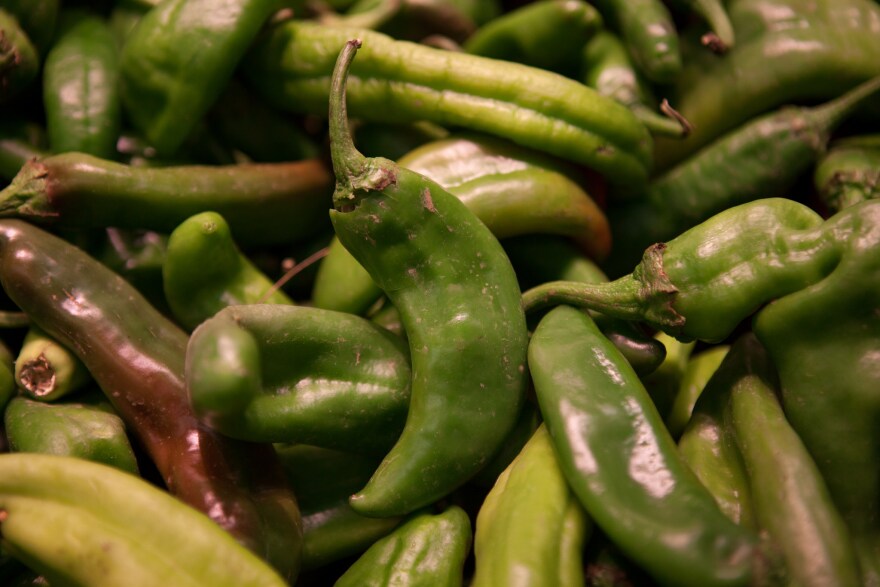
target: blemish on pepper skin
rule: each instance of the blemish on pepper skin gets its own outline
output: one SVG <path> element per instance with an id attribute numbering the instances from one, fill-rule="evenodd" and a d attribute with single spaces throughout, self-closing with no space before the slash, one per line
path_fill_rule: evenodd
<path id="1" fill-rule="evenodd" d="M 422 190 L 421 195 L 421 199 L 423 207 L 427 210 L 432 213 L 436 213 L 437 211 L 432 199 L 430 189 L 426 187 Z"/>

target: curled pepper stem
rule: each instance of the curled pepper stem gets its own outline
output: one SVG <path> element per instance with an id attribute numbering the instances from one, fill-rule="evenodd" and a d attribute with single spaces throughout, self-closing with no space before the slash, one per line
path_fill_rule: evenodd
<path id="1" fill-rule="evenodd" d="M 346 188 L 351 188 L 352 178 L 363 174 L 366 164 L 366 159 L 355 147 L 349 127 L 345 91 L 350 66 L 361 44 L 359 38 L 348 41 L 338 57 L 333 71 L 329 101 L 329 121 L 331 158 L 338 184 L 343 184 Z"/>
<path id="2" fill-rule="evenodd" d="M 619 319 L 646 322 L 674 336 L 679 335 L 685 323 L 685 318 L 675 310 L 674 303 L 678 290 L 663 270 L 662 255 L 666 245 L 659 243 L 647 248 L 642 261 L 632 273 L 611 282 L 596 284 L 568 281 L 554 281 L 537 286 L 523 293 L 522 300 L 525 312 L 529 313 L 557 305 L 565 304 L 595 311 Z"/>

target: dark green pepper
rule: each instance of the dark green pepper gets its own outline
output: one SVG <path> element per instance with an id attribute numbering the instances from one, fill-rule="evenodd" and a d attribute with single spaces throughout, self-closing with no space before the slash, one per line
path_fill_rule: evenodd
<path id="1" fill-rule="evenodd" d="M 191 337 L 187 350 L 187 388 L 194 411 L 200 418 L 225 435 L 243 440 L 269 442 L 299 442 L 331 448 L 382 455 L 390 448 L 402 431 L 409 399 L 411 374 L 404 344 L 399 338 L 361 317 L 317 308 L 252 304 L 227 308 L 198 327 Z"/>
<path id="2" fill-rule="evenodd" d="M 561 306 L 550 311 L 535 330 L 529 346 L 529 366 L 541 410 L 568 483 L 595 522 L 623 552 L 664 585 L 750 585 L 762 579 L 764 561 L 757 535 L 733 523 L 723 514 L 714 499 L 681 459 L 673 440 L 641 382 L 621 354 L 603 337 L 588 315 L 574 308 Z"/>
<path id="3" fill-rule="evenodd" d="M 497 239 L 459 199 L 428 179 L 382 158 L 366 159 L 355 149 L 349 132 L 345 102 L 345 80 L 360 41 L 347 42 L 335 67 L 330 104 L 331 151 L 337 183 L 331 220 L 340 241 L 368 271 L 400 313 L 409 344 L 412 366 L 412 398 L 404 431 L 366 487 L 350 499 L 353 507 L 361 513 L 380 516 L 404 514 L 429 504 L 467 482 L 495 454 L 514 425 L 526 392 L 525 356 L 528 336 L 515 273 Z"/>
<path id="4" fill-rule="evenodd" d="M 0 8 L 0 102 L 5 102 L 16 96 L 31 84 L 37 76 L 40 66 L 40 58 L 28 35 L 22 30 L 17 18 L 4 9 Z"/>

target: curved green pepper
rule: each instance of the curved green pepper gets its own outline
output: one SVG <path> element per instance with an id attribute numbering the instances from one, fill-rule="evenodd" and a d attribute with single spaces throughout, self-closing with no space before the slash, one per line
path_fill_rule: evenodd
<path id="1" fill-rule="evenodd" d="M 465 561 L 470 550 L 472 535 L 470 521 L 466 513 L 458 506 L 451 506 L 439 514 L 422 513 L 415 515 L 387 536 L 374 543 L 335 583 L 335 587 L 381 587 L 387 585 L 398 585 L 402 587 L 454 587 L 464 585 L 463 572 Z"/>
<path id="2" fill-rule="evenodd" d="M 568 483 L 595 522 L 627 556 L 633 559 L 661 583 L 680 586 L 749 585 L 761 579 L 763 560 L 756 535 L 729 520 L 679 456 L 674 442 L 641 382 L 618 351 L 601 334 L 588 315 L 574 308 L 561 306 L 550 311 L 535 330 L 529 346 L 529 366 L 541 410 Z"/>
<path id="3" fill-rule="evenodd" d="M 71 456 L 105 464 L 133 474 L 138 475 L 138 465 L 122 421 L 108 405 L 103 405 L 92 398 L 87 401 L 46 404 L 18 396 L 10 402 L 4 414 L 4 424 L 11 451 L 16 452 L 50 454 L 60 456 Z M 102 401 L 104 396 L 98 392 Z"/>
<path id="4" fill-rule="evenodd" d="M 210 0 L 167 0 L 149 11 L 143 16 L 123 46 L 121 57 L 121 97 L 127 115 L 133 124 L 160 153 L 172 154 L 180 147 L 217 99 L 253 40 L 268 18 L 281 4 L 276 0 L 239 0 L 217 3 Z"/>
<path id="5" fill-rule="evenodd" d="M 524 5 L 507 12 L 503 15 L 488 22 L 474 32 L 463 44 L 463 49 L 471 54 L 511 61 L 562 73 L 571 73 L 577 70 L 580 49 L 603 27 L 602 17 L 592 5 L 580 0 L 545 0 Z"/>
<path id="6" fill-rule="evenodd" d="M 353 68 L 349 94 L 353 116 L 366 120 L 401 122 L 427 120 L 446 126 L 458 126 L 506 138 L 516 143 L 591 167 L 607 178 L 620 196 L 639 196 L 645 187 L 651 155 L 651 136 L 626 108 L 580 83 L 557 74 L 524 65 L 437 49 L 391 38 L 372 31 L 289 20 L 275 28 L 252 49 L 244 71 L 251 83 L 271 102 L 281 108 L 325 116 L 335 55 L 348 39 L 359 38 L 365 43 L 363 55 Z"/>
<path id="7" fill-rule="evenodd" d="M 667 427 L 674 438 L 679 438 L 691 418 L 694 407 L 705 387 L 724 359 L 730 349 L 729 345 L 717 345 L 689 357 L 682 379 L 670 408 L 665 417 Z"/>
<path id="8" fill-rule="evenodd" d="M 404 424 L 409 399 L 411 374 L 404 344 L 398 337 L 358 316 L 308 307 L 261 305 L 230 306 L 199 326 L 191 336 L 187 349 L 186 380 L 191 404 L 198 417 L 227 436 L 244 440 L 270 442 L 298 442 L 351 451 L 383 455 L 399 436 Z"/>
<path id="9" fill-rule="evenodd" d="M 119 64 L 118 51 L 111 29 L 103 17 L 83 11 L 68 11 L 61 14 L 58 35 L 46 58 L 43 68 L 43 98 L 50 149 L 57 153 L 77 151 L 108 159 L 115 158 L 117 141 L 121 125 L 121 105 L 119 99 Z"/>
<path id="10" fill-rule="evenodd" d="M 135 167 L 79 153 L 67 153 L 30 161 L 0 194 L 0 216 L 16 216 L 35 222 L 64 227 L 113 227 L 125 229 L 145 229 L 169 233 L 190 216 L 209 210 L 219 213 L 229 222 L 236 242 L 246 246 L 286 243 L 307 238 L 326 226 L 326 213 L 332 188 L 332 174 L 324 162 L 316 159 L 286 163 L 223 165 L 180 165 L 158 168 Z"/>
<path id="11" fill-rule="evenodd" d="M 173 585 L 191 587 L 208 585 L 223 586 L 283 587 L 288 584 L 273 570 L 205 516 L 140 478 L 108 466 L 76 458 L 34 454 L 0 454 L 0 525 L 6 549 L 47 578 L 50 584 L 100 587 Z"/>
<path id="12" fill-rule="evenodd" d="M 865 143 L 858 141 L 842 141 L 834 144 L 816 165 L 813 176 L 814 185 L 821 199 L 831 212 L 836 212 L 867 199 L 880 198 L 880 139 L 880 135 L 870 135 L 866 137 L 852 137 L 864 139 Z"/>
<path id="13" fill-rule="evenodd" d="M 252 263 L 238 248 L 232 237 L 229 226 L 222 216 L 214 212 L 205 212 L 189 218 L 176 228 L 170 235 L 166 256 L 162 269 L 165 296 L 176 320 L 186 328 L 191 330 L 227 306 L 258 303 L 291 305 L 293 301 L 282 291 L 273 289 L 273 282 Z"/>
<path id="14" fill-rule="evenodd" d="M 366 159 L 355 149 L 349 132 L 345 102 L 345 84 L 348 67 L 361 42 L 347 42 L 335 67 L 330 112 L 331 150 L 337 183 L 331 220 L 340 241 L 368 271 L 399 311 L 409 343 L 412 366 L 412 397 L 404 431 L 366 487 L 350 499 L 353 507 L 361 513 L 382 516 L 408 513 L 433 502 L 465 483 L 489 461 L 514 425 L 526 392 L 525 356 L 528 336 L 515 273 L 498 241 L 461 201 L 432 181 L 383 159 Z"/>
<path id="15" fill-rule="evenodd" d="M 571 491 L 559 466 L 554 446 L 543 424 L 536 431 L 517 457 L 501 475 L 481 506 L 477 517 L 474 546 L 476 569 L 472 587 L 555 585 L 559 587 L 582 587 L 585 579 L 581 560 L 583 547 L 589 528 L 589 522 L 578 499 Z"/>

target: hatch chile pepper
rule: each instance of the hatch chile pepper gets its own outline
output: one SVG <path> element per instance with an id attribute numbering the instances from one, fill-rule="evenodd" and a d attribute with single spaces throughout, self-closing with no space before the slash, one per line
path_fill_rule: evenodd
<path id="1" fill-rule="evenodd" d="M 813 459 L 789 424 L 776 397 L 776 375 L 765 351 L 753 335 L 747 334 L 734 345 L 729 363 L 733 363 L 729 395 L 729 419 L 748 474 L 757 521 L 771 536 L 782 552 L 793 584 L 805 586 L 846 585 L 860 585 L 857 557 L 846 526 L 833 504 L 826 486 Z"/>
<path id="2" fill-rule="evenodd" d="M 39 56 L 35 48 L 15 17 L 4 9 L 0 8 L 0 103 L 7 101 L 19 94 L 32 83 L 37 76 L 40 66 Z"/>
<path id="3" fill-rule="evenodd" d="M 439 513 L 422 512 L 415 514 L 385 537 L 375 542 L 335 583 L 335 587 L 382 587 L 388 585 L 407 587 L 458 587 L 464 584 L 463 569 L 472 541 L 471 525 L 467 514 L 459 507 L 454 505 Z"/>
<path id="4" fill-rule="evenodd" d="M 464 204 L 432 181 L 384 159 L 363 157 L 354 147 L 348 127 L 345 97 L 346 74 L 361 41 L 346 42 L 335 67 L 330 104 L 331 151 L 337 182 L 331 219 L 338 238 L 368 271 L 400 313 L 409 344 L 412 368 L 411 402 L 404 431 L 366 487 L 350 499 L 357 512 L 376 516 L 404 514 L 433 502 L 466 482 L 495 454 L 514 425 L 525 394 L 527 379 L 525 368 L 527 331 L 515 274 L 499 242 Z"/>
<path id="5" fill-rule="evenodd" d="M 590 522 L 577 498 L 570 490 L 561 469 L 545 425 L 540 425 L 519 454 L 502 473 L 480 507 L 476 522 L 474 549 L 476 568 L 472 587 L 494 587 L 499 585 L 581 587 L 585 584 L 582 557 L 584 543 L 589 533 Z"/>
<path id="6" fill-rule="evenodd" d="M 814 170 L 813 183 L 822 201 L 832 213 L 867 199 L 880 198 L 880 135 L 869 135 L 836 142 L 817 164 Z"/>
<path id="7" fill-rule="evenodd" d="M 43 99 L 50 150 L 57 153 L 76 151 L 112 160 L 116 154 L 116 142 L 121 128 L 121 109 L 118 92 L 119 76 L 119 61 L 117 47 L 109 26 L 103 17 L 80 10 L 70 10 L 61 12 L 58 35 L 43 64 Z"/>
<path id="8" fill-rule="evenodd" d="M 587 314 L 569 306 L 556 307 L 543 317 L 529 343 L 529 367 L 541 410 L 566 479 L 590 516 L 619 548 L 661 584 L 681 586 L 742 585 L 761 584 L 766 563 L 756 534 L 731 522 L 721 511 L 714 499 L 684 463 L 647 392 L 625 359 L 601 334 Z"/>
<path id="9" fill-rule="evenodd" d="M 350 451 L 382 455 L 392 446 L 403 428 L 409 399 L 411 374 L 405 344 L 396 336 L 358 316 L 316 308 L 251 304 L 226 308 L 199 326 L 192 335 L 187 348 L 186 379 L 190 401 L 197 416 L 225 435 L 244 440 L 262 442 L 297 442 Z"/>
<path id="10" fill-rule="evenodd" d="M 101 405 L 101 399 L 106 404 L 103 394 L 98 389 L 93 393 L 78 397 L 79 401 L 68 401 L 52 404 L 37 402 L 25 397 L 16 397 L 10 402 L 5 411 L 3 420 L 11 451 L 77 457 L 109 465 L 136 475 L 138 474 L 138 466 L 123 423 L 108 405 Z"/>
<path id="11" fill-rule="evenodd" d="M 211 0 L 166 0 L 147 12 L 134 28 L 122 48 L 120 94 L 127 115 L 133 124 L 161 154 L 174 154 L 217 99 L 249 46 L 269 17 L 282 4 L 277 0 L 237 0 L 218 3 Z"/>
<path id="12" fill-rule="evenodd" d="M 844 95 L 817 107 L 785 107 L 778 111 L 755 119 L 727 134 L 651 182 L 646 198 L 630 204 L 612 205 L 608 212 L 615 244 L 608 263 L 610 271 L 631 265 L 647 246 L 673 238 L 685 230 L 723 210 L 759 197 L 782 196 L 824 153 L 832 131 L 880 89 L 880 76 L 858 86 Z"/>
<path id="13" fill-rule="evenodd" d="M 627 108 L 574 80 L 529 66 L 465 54 L 460 54 L 392 39 L 380 33 L 297 21 L 288 21 L 274 27 L 266 37 L 259 40 L 250 53 L 242 73 L 265 98 L 279 108 L 325 116 L 334 57 L 348 39 L 361 38 L 366 48 L 353 68 L 348 92 L 352 115 L 360 119 L 401 123 L 422 120 L 489 133 L 590 167 L 606 177 L 620 196 L 639 196 L 647 181 L 652 142 L 649 133 Z"/>
<path id="14" fill-rule="evenodd" d="M 176 320 L 184 327 L 191 330 L 226 307 L 234 305 L 261 303 L 290 305 L 294 302 L 281 290 L 272 291 L 273 282 L 252 263 L 238 248 L 232 237 L 229 226 L 222 216 L 214 212 L 204 212 L 188 218 L 176 228 L 169 237 L 166 257 L 162 266 L 163 284 L 166 299 Z"/>
<path id="15" fill-rule="evenodd" d="M 301 545 L 301 524 L 295 499 L 287 486 L 271 446 L 238 442 L 219 435 L 200 423 L 190 407 L 185 390 L 184 365 L 187 334 L 153 308 L 128 283 L 76 247 L 32 225 L 16 220 L 0 220 L 0 282 L 8 296 L 40 326 L 81 359 L 131 432 L 152 459 L 170 492 L 205 514 L 289 578 L 296 576 Z"/>
<path id="16" fill-rule="evenodd" d="M 2 454 L 0 458 L 0 528 L 5 548 L 47 578 L 50 584 L 101 587 L 124 585 L 147 587 L 159 585 L 237 587 L 283 587 L 288 584 L 265 563 L 235 541 L 202 513 L 196 511 L 140 478 L 109 466 L 71 457 L 34 454 Z"/>
<path id="17" fill-rule="evenodd" d="M 53 401 L 82 388 L 92 380 L 88 370 L 76 355 L 36 325 L 31 325 L 27 332 L 15 361 L 15 384 L 33 398 L 42 401 Z"/>
<path id="18" fill-rule="evenodd" d="M 249 164 L 216 166 L 186 165 L 157 168 L 134 167 L 79 153 L 67 153 L 30 161 L 0 194 L 0 216 L 14 216 L 62 227 L 113 227 L 127 229 L 148 229 L 168 233 L 192 215 L 206 211 L 218 212 L 229 222 L 235 240 L 241 245 L 276 244 L 302 240 L 314 234 L 324 225 L 332 191 L 332 175 L 326 164 L 316 159 L 286 163 Z"/>

